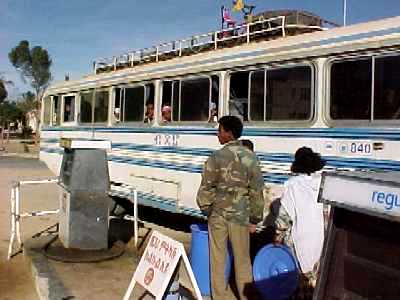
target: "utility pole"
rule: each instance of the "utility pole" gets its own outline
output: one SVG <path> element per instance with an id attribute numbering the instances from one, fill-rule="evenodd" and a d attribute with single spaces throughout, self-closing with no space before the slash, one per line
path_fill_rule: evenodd
<path id="1" fill-rule="evenodd" d="M 347 0 L 343 0 L 343 26 L 346 26 L 347 9 Z"/>

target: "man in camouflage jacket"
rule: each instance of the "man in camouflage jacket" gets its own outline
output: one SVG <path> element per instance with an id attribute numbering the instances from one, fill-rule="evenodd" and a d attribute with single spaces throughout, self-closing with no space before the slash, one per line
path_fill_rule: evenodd
<path id="1" fill-rule="evenodd" d="M 200 208 L 208 217 L 211 271 L 211 285 L 212 299 L 216 300 L 223 299 L 232 299 L 232 295 L 227 285 L 224 274 L 227 249 L 227 243 L 229 240 L 233 252 L 236 281 L 240 299 L 247 299 L 252 292 L 252 273 L 249 249 L 249 232 L 254 232 L 257 223 L 261 221 L 264 207 L 263 192 L 264 183 L 257 157 L 252 151 L 242 145 L 238 139 L 241 135 L 243 126 L 239 118 L 232 116 L 224 116 L 219 121 L 218 138 L 223 147 L 212 154 L 205 163 L 201 184 L 197 196 L 197 202 Z"/>

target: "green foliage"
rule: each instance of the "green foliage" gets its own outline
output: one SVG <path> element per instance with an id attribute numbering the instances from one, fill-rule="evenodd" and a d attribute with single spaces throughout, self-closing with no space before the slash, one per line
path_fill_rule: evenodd
<path id="1" fill-rule="evenodd" d="M 46 49 L 44 49 L 40 46 L 36 46 L 30 49 L 29 41 L 23 40 L 15 47 L 8 54 L 10 62 L 20 73 L 23 80 L 29 82 L 31 86 L 35 91 L 37 108 L 36 112 L 37 128 L 39 128 L 40 118 L 39 116 L 41 99 L 51 80 L 51 75 L 50 68 L 52 64 L 52 61 Z M 39 143 L 39 134 L 36 134 L 36 143 Z"/>
<path id="2" fill-rule="evenodd" d="M 47 87 L 51 80 L 51 74 L 50 69 L 52 61 L 46 49 L 44 49 L 40 46 L 36 46 L 31 49 L 28 41 L 22 40 L 17 46 L 12 49 L 8 55 L 9 59 L 12 64 L 20 73 L 22 78 L 25 82 L 29 81 L 30 85 L 35 89 L 37 99 L 40 99 L 43 93 Z"/>
<path id="3" fill-rule="evenodd" d="M 16 104 L 18 109 L 23 113 L 25 114 L 37 108 L 37 103 L 35 95 L 30 91 L 27 92 L 22 94 L 20 98 L 18 99 Z"/>
<path id="4" fill-rule="evenodd" d="M 5 85 L 3 81 L 1 79 L 0 81 L 0 103 L 4 101 L 4 99 L 6 99 L 8 95 L 8 93 Z"/>
<path id="5" fill-rule="evenodd" d="M 12 81 L 6 80 L 2 75 L 0 72 L 0 103 L 1 103 L 7 98 L 8 94 L 6 86 L 8 85 L 12 85 L 13 84 Z"/>
<path id="6" fill-rule="evenodd" d="M 0 104 L 0 126 L 2 126 L 10 122 L 15 122 L 22 117 L 23 114 L 21 110 L 17 107 L 16 103 L 12 102 L 4 102 Z"/>

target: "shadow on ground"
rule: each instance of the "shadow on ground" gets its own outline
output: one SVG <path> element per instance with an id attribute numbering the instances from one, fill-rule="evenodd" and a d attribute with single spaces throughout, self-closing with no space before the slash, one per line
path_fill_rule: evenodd
<path id="1" fill-rule="evenodd" d="M 200 223 L 206 223 L 206 220 L 201 218 L 175 213 L 170 212 L 147 206 L 139 205 L 138 209 L 139 219 L 145 222 L 149 222 L 160 226 L 169 228 L 178 231 L 186 232 L 190 232 L 190 225 Z M 133 216 L 134 212 L 134 207 L 132 202 L 128 200 L 123 198 L 113 197 L 113 199 L 116 203 L 124 209 L 124 213 L 128 214 Z"/>

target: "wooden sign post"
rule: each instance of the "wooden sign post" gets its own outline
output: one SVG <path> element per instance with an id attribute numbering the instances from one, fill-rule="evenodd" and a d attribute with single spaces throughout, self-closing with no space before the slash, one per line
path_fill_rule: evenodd
<path id="1" fill-rule="evenodd" d="M 202 300 L 202 297 L 185 251 L 183 244 L 172 239 L 156 231 L 153 231 L 143 255 L 135 271 L 128 288 L 124 296 L 123 300 L 129 300 L 135 284 L 138 283 L 153 295 L 155 296 L 156 300 L 161 300 L 172 277 L 180 259 L 182 259 L 190 278 L 190 280 L 195 290 L 196 298 Z"/>

